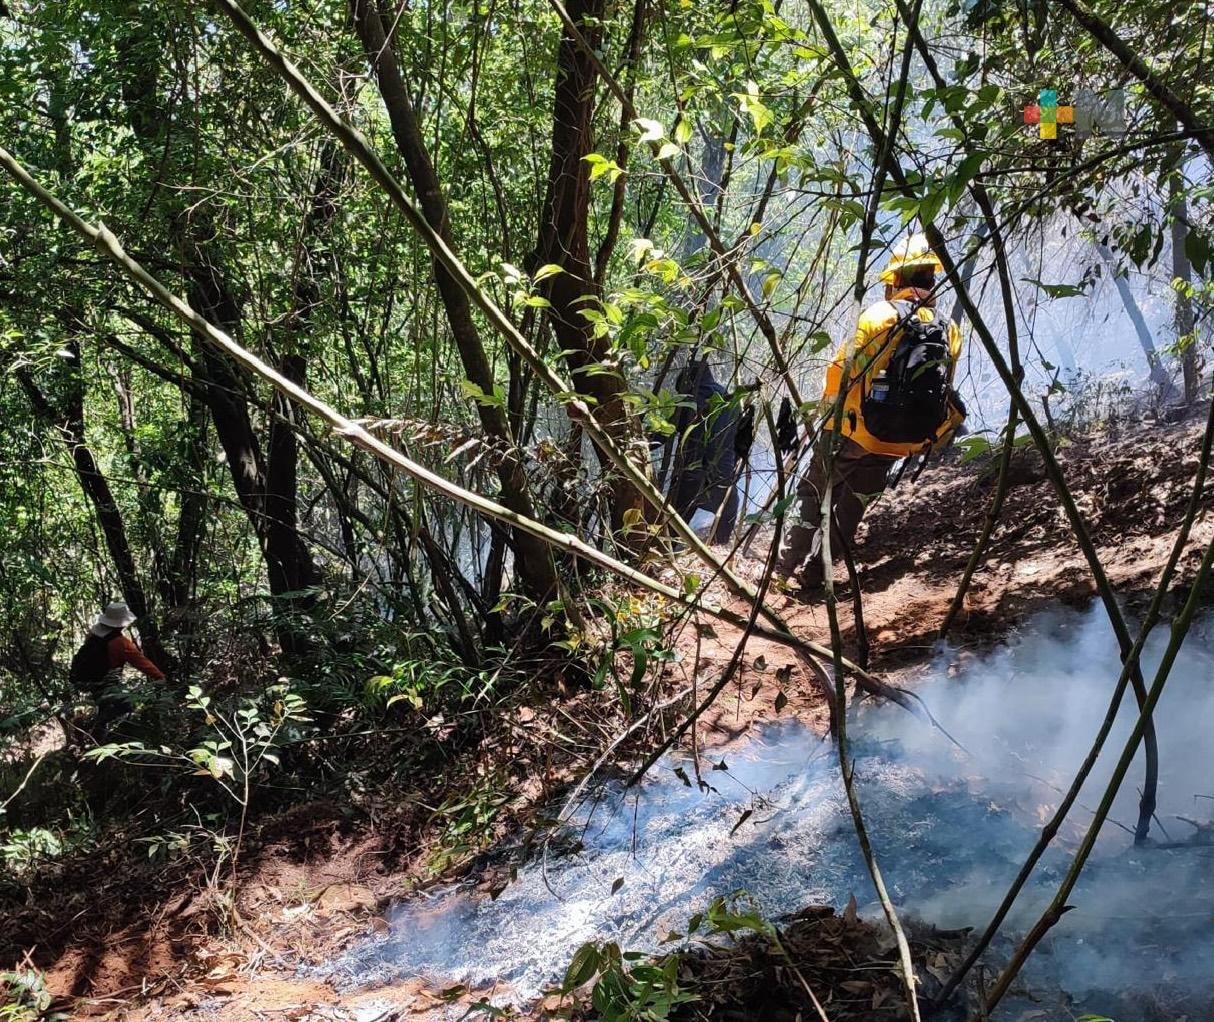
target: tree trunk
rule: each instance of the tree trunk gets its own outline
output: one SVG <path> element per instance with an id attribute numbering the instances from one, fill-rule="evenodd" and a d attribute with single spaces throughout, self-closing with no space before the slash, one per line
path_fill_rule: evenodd
<path id="1" fill-rule="evenodd" d="M 300 386 L 306 386 L 307 359 L 304 349 L 313 309 L 320 301 L 317 267 L 323 242 L 323 233 L 336 212 L 335 199 L 339 189 L 343 163 L 338 146 L 329 142 L 322 148 L 319 172 L 303 227 L 298 257 L 293 271 L 291 305 L 279 347 L 278 367 L 285 377 Z M 276 393 L 273 397 L 267 447 L 266 484 L 267 546 L 287 553 L 288 573 L 283 581 L 289 592 L 303 592 L 317 583 L 317 573 L 310 557 L 301 559 L 289 556 L 294 540 L 298 538 L 298 449 L 296 412 L 291 402 Z"/>
<path id="2" fill-rule="evenodd" d="M 17 369 L 17 377 L 39 418 L 50 427 L 57 429 L 71 456 L 75 473 L 81 489 L 93 508 L 118 578 L 124 600 L 139 620 L 140 635 L 147 655 L 161 668 L 168 667 L 168 659 L 161 643 L 158 623 L 151 617 L 149 602 L 137 570 L 123 519 L 107 479 L 101 472 L 91 448 L 87 445 L 84 412 L 84 385 L 79 339 L 72 335 L 63 346 L 70 354 L 70 362 L 64 375 L 62 395 L 56 401 L 44 393 L 26 369 Z"/>
<path id="3" fill-rule="evenodd" d="M 351 0 L 352 20 L 378 84 L 394 137 L 427 222 L 450 246 L 451 238 L 447 205 L 410 98 L 383 14 L 374 0 Z M 435 262 L 433 268 L 439 293 L 466 378 L 488 396 L 495 395 L 495 379 L 472 314 L 468 295 L 444 267 Z M 498 403 L 477 403 L 478 417 L 487 435 L 501 443 L 505 450 L 497 470 L 504 505 L 528 517 L 536 516 L 526 482 L 526 473 L 515 444 L 504 410 Z M 534 598 L 545 599 L 555 591 L 555 569 L 548 545 L 532 536 L 515 529 L 513 536 L 516 570 L 523 588 Z"/>
<path id="4" fill-rule="evenodd" d="M 197 576 L 197 553 L 203 537 L 209 500 L 206 493 L 207 460 L 207 406 L 200 396 L 191 394 L 186 425 L 187 465 L 193 485 L 183 490 L 169 573 L 173 595 L 173 607 L 185 608 L 192 599 Z"/>
<path id="5" fill-rule="evenodd" d="M 560 350 L 567 354 L 576 388 L 593 399 L 596 416 L 623 451 L 635 449 L 641 437 L 626 404 L 627 384 L 618 370 L 610 367 L 610 346 L 606 337 L 597 337 L 581 312 L 602 298 L 602 289 L 594 280 L 589 243 L 590 177 L 584 157 L 593 151 L 592 123 L 595 105 L 596 70 L 593 63 L 568 29 L 564 29 L 558 46 L 551 158 L 534 268 L 546 264 L 557 264 L 564 271 L 549 278 L 547 291 L 554 333 Z M 600 22 L 604 16 L 605 0 L 573 0 L 565 6 L 570 18 L 591 46 L 597 46 L 601 38 Z M 624 524 L 626 512 L 643 508 L 642 498 L 633 483 L 612 471 L 612 525 L 618 529 Z M 600 463 L 607 472 L 608 460 L 600 454 Z"/>
<path id="6" fill-rule="evenodd" d="M 250 420 L 245 381 L 225 355 L 213 348 L 205 339 L 198 338 L 198 351 L 211 417 L 220 443 L 223 448 L 239 502 L 245 510 L 265 556 L 270 590 L 273 597 L 293 597 L 312 584 L 318 575 L 309 550 L 296 530 L 293 494 L 294 471 L 280 464 L 275 501 L 271 509 L 266 461 Z M 235 337 L 239 332 L 241 313 L 218 267 L 199 248 L 189 261 L 190 303 L 208 319 Z M 280 639 L 291 651 L 300 648 L 299 636 L 280 629 Z"/>
<path id="7" fill-rule="evenodd" d="M 156 587 L 162 605 L 166 610 L 176 605 L 170 565 L 166 561 L 161 515 L 156 494 L 149 481 L 138 436 L 130 365 L 125 361 L 117 364 L 111 363 L 106 367 L 111 378 L 118 406 L 120 426 L 133 480 L 137 491 L 140 527 L 149 544 Z"/>
<path id="8" fill-rule="evenodd" d="M 1172 274 L 1174 283 L 1180 281 L 1180 289 L 1175 291 L 1176 300 L 1175 317 L 1177 339 L 1189 338 L 1181 353 L 1185 405 L 1191 405 L 1197 400 L 1199 377 L 1196 339 L 1192 337 L 1195 326 L 1194 310 L 1189 290 L 1192 283 L 1191 265 L 1186 249 L 1188 230 L 1188 211 L 1184 188 L 1185 157 L 1182 149 L 1177 154 L 1177 163 L 1169 178 L 1169 200 L 1171 220 Z"/>
<path id="9" fill-rule="evenodd" d="M 1148 325 L 1123 273 L 1119 270 L 1116 259 L 1106 245 L 1097 244 L 1098 251 L 1109 268 L 1125 310 L 1134 326 L 1137 337 L 1147 359 L 1151 381 L 1160 388 L 1161 398 L 1166 401 L 1170 395 L 1172 388 L 1172 382 L 1161 361 Z"/>

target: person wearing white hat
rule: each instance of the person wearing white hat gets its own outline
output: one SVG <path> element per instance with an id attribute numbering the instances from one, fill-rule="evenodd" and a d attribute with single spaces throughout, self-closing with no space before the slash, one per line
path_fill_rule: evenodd
<path id="1" fill-rule="evenodd" d="M 781 577 L 798 576 L 804 596 L 820 589 L 824 574 L 821 558 L 821 507 L 827 481 L 826 466 L 830 454 L 832 505 L 831 550 L 837 560 L 844 544 L 851 544 L 866 508 L 885 490 L 890 469 L 897 461 L 945 444 L 965 417 L 964 405 L 952 384 L 962 342 L 956 322 L 938 323 L 934 311 L 936 274 L 944 268 L 923 234 L 913 234 L 895 249 L 879 278 L 885 286 L 885 297 L 862 312 L 854 340 L 844 344 L 827 370 L 823 400 L 832 409 L 808 469 L 796 488 L 801 505 L 800 522 L 790 527 L 776 568 Z M 836 418 L 836 405 L 842 393 L 842 415 Z"/>
<path id="2" fill-rule="evenodd" d="M 124 666 L 131 665 L 152 680 L 164 681 L 165 675 L 123 631 L 136 621 L 136 616 L 124 602 L 116 601 L 108 604 L 94 621 L 86 638 L 71 660 L 70 680 L 74 689 L 88 693 L 97 704 L 97 715 L 93 725 L 93 736 L 99 738 L 114 719 L 129 712 L 134 707 L 127 693 L 114 688 Z"/>

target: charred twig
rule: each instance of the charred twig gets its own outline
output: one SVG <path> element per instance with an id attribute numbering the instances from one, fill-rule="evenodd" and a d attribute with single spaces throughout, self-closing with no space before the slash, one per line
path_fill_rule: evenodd
<path id="1" fill-rule="evenodd" d="M 546 887 L 553 895 L 560 899 L 547 880 L 548 851 L 552 834 L 569 819 L 571 813 L 591 780 L 621 745 L 655 715 L 675 705 L 692 693 L 693 687 L 688 685 L 669 699 L 653 706 L 634 721 L 610 742 L 582 777 L 566 800 L 557 816 L 555 825 L 547 831 L 542 847 L 542 859 L 541 874 Z"/>
<path id="2" fill-rule="evenodd" d="M 711 705 L 728 684 L 742 663 L 746 647 L 755 628 L 760 607 L 770 584 L 778 556 L 779 544 L 783 521 L 782 510 L 775 518 L 775 531 L 758 589 L 758 596 L 752 607 L 750 617 L 741 635 L 729 662 L 719 678 L 693 712 L 661 743 L 647 757 L 640 767 L 630 777 L 627 784 L 630 788 L 638 783 L 648 771 L 687 731 Z M 785 483 L 781 472 L 777 484 L 782 488 Z"/>
<path id="3" fill-rule="evenodd" d="M 870 647 L 863 614 L 863 600 L 859 577 L 851 547 L 845 538 L 841 537 L 840 547 L 852 590 L 852 606 L 856 639 L 857 663 L 867 671 L 869 665 Z"/>

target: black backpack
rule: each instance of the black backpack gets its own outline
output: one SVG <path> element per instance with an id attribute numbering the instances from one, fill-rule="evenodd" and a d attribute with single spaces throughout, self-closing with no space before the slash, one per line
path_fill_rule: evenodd
<path id="1" fill-rule="evenodd" d="M 862 379 L 861 410 L 867 431 L 881 441 L 892 443 L 915 443 L 933 440 L 948 416 L 949 384 L 951 361 L 946 324 L 938 320 L 924 322 L 917 317 L 915 305 L 905 301 L 892 302 L 899 314 L 899 323 L 890 329 L 890 337 L 896 336 L 895 347 L 883 369 L 875 374 L 866 372 Z"/>
<path id="2" fill-rule="evenodd" d="M 112 631 L 100 636 L 91 632 L 73 657 L 70 667 L 69 679 L 74 690 L 87 692 L 95 689 L 102 685 L 111 670 L 108 658 L 108 643 L 118 632 Z"/>

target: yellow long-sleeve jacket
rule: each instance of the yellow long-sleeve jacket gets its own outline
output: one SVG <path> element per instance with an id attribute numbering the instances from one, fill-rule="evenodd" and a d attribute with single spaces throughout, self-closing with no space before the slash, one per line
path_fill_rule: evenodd
<path id="1" fill-rule="evenodd" d="M 861 410 L 862 380 L 881 371 L 889 360 L 896 345 L 888 335 L 901 316 L 892 301 L 924 301 L 928 294 L 915 288 L 904 288 L 895 293 L 890 300 L 876 302 L 864 311 L 859 320 L 854 341 L 844 344 L 827 370 L 823 399 L 825 404 L 832 405 L 842 388 L 844 371 L 850 358 L 850 384 L 843 405 L 842 433 L 870 453 L 899 458 L 924 450 L 923 443 L 889 443 L 876 438 L 866 428 Z M 962 345 L 960 332 L 955 322 L 949 322 L 948 339 L 950 356 L 949 383 L 952 384 Z M 964 420 L 963 412 L 950 402 L 948 416 L 937 432 L 934 444 L 944 439 Z M 936 314 L 930 304 L 922 304 L 916 312 L 923 322 L 933 322 Z M 824 426 L 833 431 L 836 421 L 833 412 Z"/>

